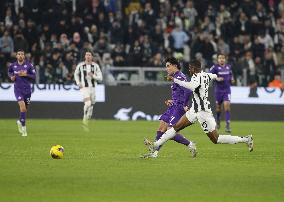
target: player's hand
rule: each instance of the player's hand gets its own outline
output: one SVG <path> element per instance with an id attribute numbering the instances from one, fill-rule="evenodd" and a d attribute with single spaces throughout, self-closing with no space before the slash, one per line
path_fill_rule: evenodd
<path id="1" fill-rule="evenodd" d="M 224 81 L 224 78 L 222 77 L 217 77 L 216 80 L 219 81 Z"/>
<path id="2" fill-rule="evenodd" d="M 93 77 L 94 74 L 91 72 L 90 73 L 89 71 L 88 76 Z"/>
<path id="3" fill-rule="evenodd" d="M 16 77 L 17 76 L 12 76 L 9 78 L 13 81 L 15 81 Z"/>
<path id="4" fill-rule="evenodd" d="M 190 109 L 189 108 L 188 106 L 184 106 L 185 113 L 186 112 Z"/>
<path id="5" fill-rule="evenodd" d="M 18 75 L 22 77 L 25 76 L 27 76 L 27 71 L 19 71 L 19 74 Z"/>
<path id="6" fill-rule="evenodd" d="M 169 75 L 166 76 L 167 81 L 173 81 L 174 79 L 174 77 Z"/>
<path id="7" fill-rule="evenodd" d="M 167 106 L 172 106 L 173 104 L 173 100 L 166 100 L 165 103 Z"/>

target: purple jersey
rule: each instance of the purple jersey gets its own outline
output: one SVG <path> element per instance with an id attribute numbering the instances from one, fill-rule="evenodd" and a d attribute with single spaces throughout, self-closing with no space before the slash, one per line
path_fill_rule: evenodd
<path id="1" fill-rule="evenodd" d="M 190 95 L 192 92 L 192 91 L 181 86 L 175 83 L 174 82 L 171 86 L 172 92 L 172 97 L 173 103 L 174 105 L 178 105 L 187 106 L 189 101 Z M 186 77 L 182 72 L 178 71 L 172 76 L 176 79 L 183 81 L 187 81 Z"/>
<path id="2" fill-rule="evenodd" d="M 168 107 L 168 109 L 164 112 L 160 118 L 160 120 L 162 120 L 167 123 L 171 126 L 175 125 L 178 121 L 185 113 L 184 106 L 187 106 L 188 104 L 189 99 L 192 92 L 192 91 L 181 86 L 175 83 L 171 84 L 172 94 L 173 105 Z M 175 78 L 179 80 L 186 81 L 186 77 L 182 72 L 178 71 L 172 76 Z"/>
<path id="3" fill-rule="evenodd" d="M 20 92 L 24 94 L 30 94 L 31 92 L 31 84 L 35 79 L 35 75 L 36 73 L 34 68 L 32 64 L 26 61 L 21 65 L 17 63 L 19 62 L 16 62 L 12 63 L 9 67 L 8 73 L 9 77 L 15 76 L 14 86 L 14 90 L 15 94 Z M 19 76 L 19 72 L 21 71 L 25 71 L 27 72 L 27 76 Z"/>
<path id="4" fill-rule="evenodd" d="M 218 77 L 221 77 L 225 80 L 221 81 L 216 81 L 215 84 L 215 92 L 224 92 L 230 94 L 231 92 L 231 88 L 232 73 L 231 66 L 228 64 L 226 64 L 223 66 L 216 64 L 210 68 L 210 73 L 217 74 Z"/>

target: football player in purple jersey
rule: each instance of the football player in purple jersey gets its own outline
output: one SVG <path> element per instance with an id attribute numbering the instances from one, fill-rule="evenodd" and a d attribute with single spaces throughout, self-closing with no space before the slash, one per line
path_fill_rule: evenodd
<path id="1" fill-rule="evenodd" d="M 226 125 L 225 131 L 229 133 L 231 133 L 230 120 L 230 111 L 231 91 L 231 83 L 234 83 L 234 81 L 232 73 L 231 65 L 227 64 L 226 63 L 226 56 L 223 54 L 218 54 L 217 59 L 217 64 L 214 64 L 210 69 L 210 73 L 216 74 L 219 78 L 223 78 L 222 79 L 218 81 L 216 79 L 215 84 L 215 91 L 216 107 L 216 111 L 217 117 L 216 115 L 217 129 L 221 128 L 220 127 L 220 123 L 221 115 L 222 103 L 224 106 Z"/>
<path id="2" fill-rule="evenodd" d="M 188 108 L 188 102 L 192 91 L 189 90 L 175 83 L 172 83 L 171 88 L 172 96 L 170 100 L 166 100 L 165 103 L 168 107 L 166 111 L 161 115 L 160 119 L 160 123 L 156 133 L 156 140 L 159 140 L 163 133 L 169 128 L 176 124 L 179 120 L 185 113 Z M 168 74 L 179 80 L 183 81 L 187 81 L 186 77 L 180 70 L 181 68 L 179 62 L 176 58 L 172 57 L 165 60 L 166 65 L 166 70 Z M 172 139 L 176 142 L 186 146 L 191 152 L 194 158 L 196 154 L 196 148 L 195 143 L 190 141 L 180 134 L 176 134 Z M 158 157 L 158 153 L 160 149 L 160 146 L 155 152 L 148 154 L 142 156 L 145 158 L 154 158 Z M 143 142 L 146 144 L 148 142 Z M 147 139 L 144 140 L 147 141 Z"/>
<path id="3" fill-rule="evenodd" d="M 22 50 L 17 50 L 16 55 L 16 57 L 17 61 L 13 63 L 9 66 L 8 73 L 9 78 L 14 82 L 14 91 L 15 97 L 18 103 L 20 111 L 20 116 L 19 120 L 17 120 L 18 129 L 22 136 L 27 136 L 26 123 L 26 119 L 27 107 L 30 103 L 31 94 L 32 92 L 31 83 L 35 80 L 36 74 L 36 73 L 35 69 L 32 64 L 25 59 L 25 52 Z"/>

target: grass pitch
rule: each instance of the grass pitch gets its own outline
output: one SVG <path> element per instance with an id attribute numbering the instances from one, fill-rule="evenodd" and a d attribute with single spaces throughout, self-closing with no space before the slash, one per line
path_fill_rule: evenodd
<path id="1" fill-rule="evenodd" d="M 91 121 L 91 133 L 86 133 L 82 131 L 79 120 L 28 120 L 28 137 L 21 137 L 17 132 L 15 120 L 1 120 L 0 121 L 0 202 L 25 201 L 80 201 L 113 202 L 177 201 L 283 201 L 284 197 L 284 133 L 284 122 L 232 122 L 233 135 L 253 133 L 255 141 L 255 150 L 250 154 L 245 144 L 231 145 L 216 145 L 212 144 L 197 124 L 182 131 L 185 136 L 197 142 L 198 150 L 198 155 L 196 159 L 192 159 L 190 153 L 185 147 L 174 142 L 168 142 L 162 149 L 159 159 L 140 159 L 139 156 L 146 151 L 143 144 L 143 136 L 154 138 L 158 122 L 146 122 Z M 61 144 L 65 149 L 65 158 L 61 160 L 53 160 L 49 155 L 49 148 L 55 144 Z"/>

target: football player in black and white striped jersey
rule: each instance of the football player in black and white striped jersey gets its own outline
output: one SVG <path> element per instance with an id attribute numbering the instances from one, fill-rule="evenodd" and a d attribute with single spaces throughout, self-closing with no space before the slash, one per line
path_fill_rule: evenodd
<path id="1" fill-rule="evenodd" d="M 210 81 L 214 79 L 218 81 L 220 78 L 215 74 L 202 72 L 201 63 L 197 60 L 192 60 L 189 65 L 189 70 L 192 77 L 190 82 L 182 81 L 176 79 L 168 75 L 168 79 L 173 81 L 181 86 L 189 89 L 193 91 L 192 106 L 188 112 L 178 121 L 176 125 L 169 129 L 163 134 L 161 138 L 153 143 L 150 141 L 148 141 L 148 145 L 149 149 L 153 152 L 162 145 L 168 140 L 175 136 L 176 132 L 177 132 L 194 123 L 197 121 L 199 122 L 203 130 L 214 144 L 227 144 L 246 143 L 249 149 L 249 151 L 253 151 L 253 141 L 252 134 L 244 137 L 227 135 L 219 135 L 216 129 L 216 122 L 213 115 L 210 107 L 210 103 L 208 99 L 208 92 Z"/>
<path id="2" fill-rule="evenodd" d="M 97 85 L 97 81 L 102 81 L 102 73 L 98 64 L 94 62 L 93 61 L 93 53 L 90 51 L 86 51 L 84 55 L 85 60 L 77 65 L 76 69 L 74 73 L 74 77 L 77 85 L 78 85 L 83 96 L 84 106 L 84 108 L 83 113 L 84 111 L 83 120 L 83 126 L 86 131 L 88 131 L 88 122 L 91 118 L 93 113 L 93 107 L 95 103 L 95 97 L 96 99 L 95 90 L 95 86 Z"/>

